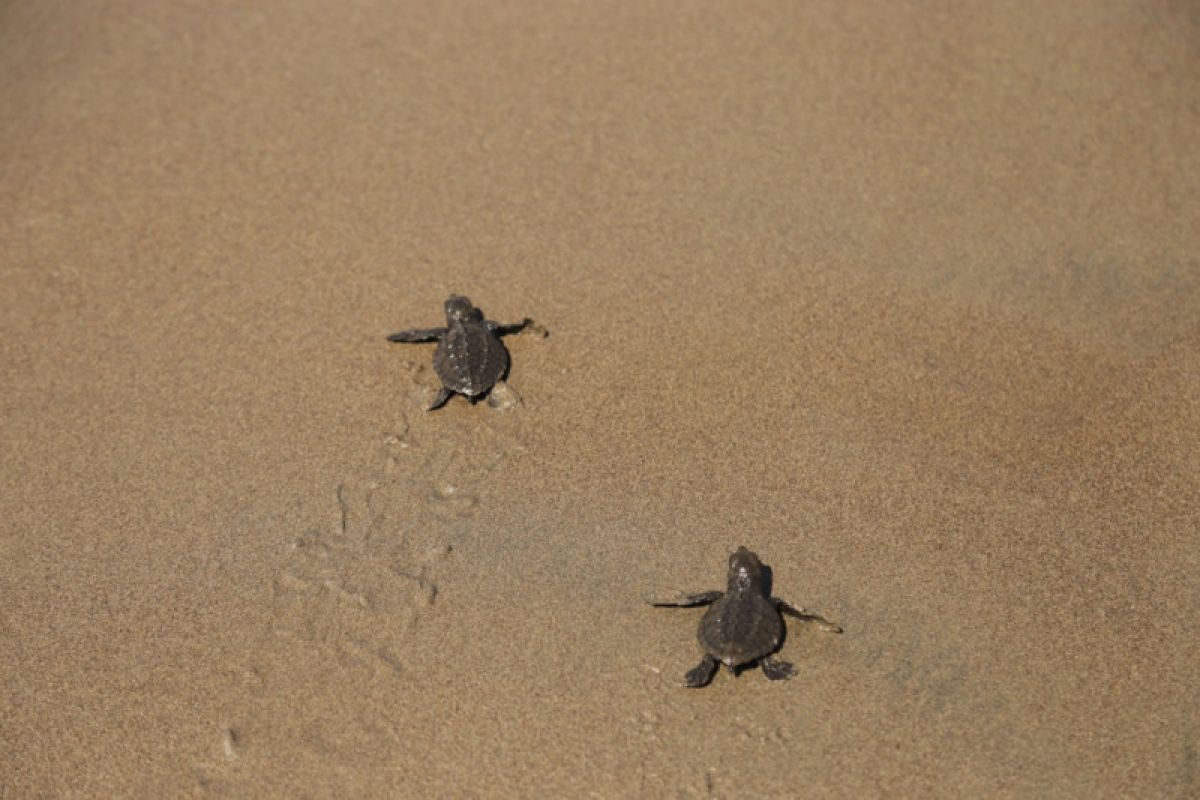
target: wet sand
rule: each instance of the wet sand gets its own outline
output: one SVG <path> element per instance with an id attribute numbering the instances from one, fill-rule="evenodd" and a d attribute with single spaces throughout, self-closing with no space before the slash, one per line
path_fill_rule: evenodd
<path id="1" fill-rule="evenodd" d="M 0 8 L 0 390 L 4 434 L 0 457 L 0 797 L 691 797 L 802 796 L 1185 797 L 1199 793 L 1200 431 L 1200 17 L 1183 2 L 1084 3 L 528 4 L 8 4 Z M 772 684 L 756 669 L 691 692 L 677 683 L 701 655 L 693 634 L 701 611 L 647 608 L 646 594 L 720 587 L 725 556 L 744 543 L 773 568 L 776 593 L 844 624 L 841 637 L 793 623 L 782 651 L 799 676 Z M 506 411 L 457 399 L 430 415 L 432 346 L 389 345 L 389 331 L 438 324 L 441 300 L 457 290 L 502 322 L 532 316 L 552 334 L 510 336 L 511 386 L 524 404 Z"/>

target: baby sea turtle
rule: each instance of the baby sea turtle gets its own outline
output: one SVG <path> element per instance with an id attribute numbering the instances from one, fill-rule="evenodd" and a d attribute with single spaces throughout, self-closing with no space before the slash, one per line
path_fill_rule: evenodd
<path id="1" fill-rule="evenodd" d="M 741 546 L 728 559 L 728 590 L 682 594 L 671 600 L 649 600 L 652 605 L 662 607 L 687 607 L 712 604 L 699 624 L 698 639 L 705 653 L 702 661 L 685 675 L 684 686 L 694 688 L 703 687 L 711 681 L 720 663 L 726 664 L 735 675 L 743 665 L 758 662 L 766 676 L 772 680 L 786 679 L 796 674 L 793 665 L 772 656 L 781 646 L 784 630 L 781 612 L 801 620 L 818 624 L 824 630 L 840 634 L 842 628 L 807 610 L 795 607 L 782 599 L 769 596 L 764 568 L 756 554 Z"/>
<path id="2" fill-rule="evenodd" d="M 517 324 L 505 325 L 484 318 L 483 313 L 464 295 L 451 295 L 444 303 L 447 327 L 405 330 L 388 336 L 388 341 L 406 343 L 438 342 L 433 361 L 434 370 L 444 385 L 427 410 L 431 411 L 441 407 L 456 393 L 464 394 L 472 403 L 487 393 L 497 381 L 504 377 L 509 367 L 509 354 L 499 337 L 506 334 L 519 332 L 534 323 L 528 318 Z"/>

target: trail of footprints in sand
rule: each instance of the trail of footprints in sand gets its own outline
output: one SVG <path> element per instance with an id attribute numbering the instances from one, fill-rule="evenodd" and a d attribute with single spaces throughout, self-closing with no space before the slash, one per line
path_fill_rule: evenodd
<path id="1" fill-rule="evenodd" d="M 273 581 L 271 625 L 239 676 L 256 690 L 291 691 L 290 665 L 298 647 L 314 656 L 322 667 L 318 680 L 355 680 L 368 692 L 371 686 L 396 679 L 405 673 L 406 640 L 423 618 L 437 613 L 439 570 L 447 568 L 457 547 L 478 528 L 479 490 L 508 459 L 524 449 L 525 429 L 517 393 L 498 383 L 493 402 L 475 408 L 469 421 L 417 410 L 404 414 L 369 442 L 370 452 L 364 473 L 328 488 L 329 518 L 300 532 L 288 544 L 287 562 Z M 393 721 L 382 711 L 368 718 L 300 719 L 296 742 L 319 759 L 347 765 L 371 751 L 374 742 L 403 742 Z M 237 794 L 249 774 L 239 768 L 268 722 L 261 709 L 247 709 L 222 728 L 214 761 L 195 765 L 193 793 L 202 796 Z M 398 401 L 406 409 L 425 409 L 433 393 L 417 387 Z M 428 383 L 425 365 L 408 364 L 414 386 Z M 328 736 L 336 728 L 336 742 Z"/>
<path id="2" fill-rule="evenodd" d="M 336 507 L 333 522 L 306 530 L 292 542 L 290 561 L 274 582 L 273 633 L 329 650 L 344 666 L 366 667 L 377 672 L 403 672 L 404 639 L 437 602 L 437 570 L 469 531 L 478 506 L 477 489 L 506 458 L 523 448 L 519 429 L 511 414 L 482 407 L 470 426 L 423 417 L 403 418 L 375 442 L 371 470 L 366 476 L 342 482 L 330 493 Z"/>

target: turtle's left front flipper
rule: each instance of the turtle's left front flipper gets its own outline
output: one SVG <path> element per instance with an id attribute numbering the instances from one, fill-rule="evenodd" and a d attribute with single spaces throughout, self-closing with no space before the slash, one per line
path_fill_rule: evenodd
<path id="1" fill-rule="evenodd" d="M 447 333 L 447 328 L 431 328 L 429 329 L 415 329 L 403 331 L 391 334 L 387 338 L 390 342 L 405 343 L 420 343 L 436 341 Z"/>
<path id="2" fill-rule="evenodd" d="M 655 598 L 646 598 L 649 604 L 658 607 L 691 607 L 710 604 L 721 598 L 724 593 L 720 591 L 709 591 L 700 593 L 682 593 L 670 598 L 661 599 Z"/>

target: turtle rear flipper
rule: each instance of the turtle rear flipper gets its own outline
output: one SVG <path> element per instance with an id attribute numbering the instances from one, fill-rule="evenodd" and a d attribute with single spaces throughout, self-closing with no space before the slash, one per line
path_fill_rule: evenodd
<path id="1" fill-rule="evenodd" d="M 788 679 L 795 675 L 795 669 L 793 664 L 782 660 L 771 657 L 766 657 L 761 660 L 760 665 L 763 672 L 766 677 L 773 681 Z"/>
<path id="2" fill-rule="evenodd" d="M 450 388 L 442 387 L 426 410 L 433 411 L 443 407 L 455 393 Z"/>
<path id="3" fill-rule="evenodd" d="M 720 662 L 710 654 L 705 654 L 700 663 L 686 673 L 683 685 L 688 688 L 700 688 L 705 686 L 711 681 L 717 670 Z"/>

